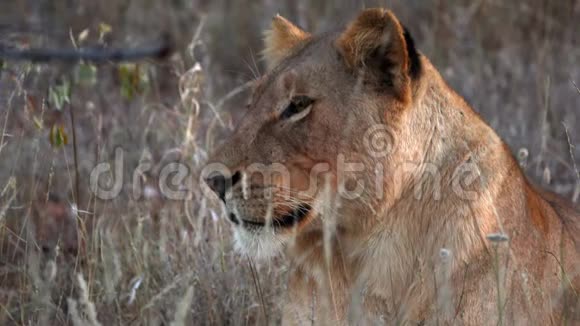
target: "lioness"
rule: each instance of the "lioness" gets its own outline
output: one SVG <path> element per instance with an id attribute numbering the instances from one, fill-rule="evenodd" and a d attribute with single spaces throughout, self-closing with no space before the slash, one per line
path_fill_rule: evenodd
<path id="1" fill-rule="evenodd" d="M 265 55 L 270 71 L 256 82 L 248 109 L 237 130 L 211 158 L 215 163 L 205 182 L 223 201 L 233 224 L 236 244 L 241 252 L 264 260 L 282 252 L 292 264 L 288 284 L 289 300 L 283 303 L 283 324 L 430 324 L 489 325 L 495 324 L 540 325 L 579 323 L 579 242 L 574 239 L 580 232 L 578 213 L 556 196 L 531 186 L 505 143 L 442 78 L 430 61 L 416 50 L 412 38 L 392 12 L 381 8 L 362 11 L 343 31 L 314 36 L 276 15 L 266 36 Z"/>

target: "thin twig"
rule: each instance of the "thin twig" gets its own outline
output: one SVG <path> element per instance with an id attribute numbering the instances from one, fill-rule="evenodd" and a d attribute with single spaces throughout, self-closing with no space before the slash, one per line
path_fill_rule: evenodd
<path id="1" fill-rule="evenodd" d="M 222 97 L 215 106 L 217 110 L 220 110 L 226 102 L 240 93 L 246 90 L 252 86 L 253 81 L 251 81 L 243 84 L 235 88 Z"/>
<path id="2" fill-rule="evenodd" d="M 119 48 L 90 48 L 68 49 L 21 49 L 0 47 L 0 59 L 19 61 L 29 61 L 38 63 L 59 61 L 57 62 L 76 63 L 82 61 L 97 63 L 137 61 L 149 58 L 156 58 L 161 59 L 170 55 L 172 51 L 171 41 L 166 40 L 157 44 L 141 48 L 133 48 L 129 49 Z"/>
<path id="3" fill-rule="evenodd" d="M 265 325 L 269 325 L 269 317 L 267 313 L 266 308 L 264 297 L 259 279 L 258 274 L 255 267 L 251 257 L 248 256 L 248 261 L 254 283 L 256 290 L 257 293 L 261 302 L 262 311 L 264 315 L 265 321 Z"/>
<path id="4" fill-rule="evenodd" d="M 79 174 L 78 155 L 77 145 L 76 128 L 74 110 L 71 104 L 68 105 L 71 124 L 72 135 L 73 149 L 73 155 L 75 170 L 75 189 L 74 200 L 77 208 L 80 208 L 80 203 L 79 194 L 80 188 L 79 184 L 80 180 Z M 79 214 L 74 214 L 77 215 Z"/>
<path id="5" fill-rule="evenodd" d="M 572 167 L 575 173 L 576 179 L 576 186 L 573 193 L 572 198 L 572 202 L 576 203 L 578 199 L 578 197 L 580 193 L 580 173 L 577 166 L 574 153 L 574 145 L 572 145 L 570 137 L 567 126 L 563 121 L 562 124 L 564 127 L 565 132 L 568 146 L 570 155 L 572 162 Z"/>
<path id="6" fill-rule="evenodd" d="M 573 85 L 579 94 L 580 94 L 580 88 L 576 85 L 575 81 L 571 79 L 572 80 L 570 80 Z"/>
<path id="7" fill-rule="evenodd" d="M 578 169 L 575 158 L 574 151 L 574 145 L 572 145 L 567 125 L 563 122 L 562 123 L 566 136 L 568 146 L 573 168 L 578 182 L 580 182 L 580 172 Z"/>

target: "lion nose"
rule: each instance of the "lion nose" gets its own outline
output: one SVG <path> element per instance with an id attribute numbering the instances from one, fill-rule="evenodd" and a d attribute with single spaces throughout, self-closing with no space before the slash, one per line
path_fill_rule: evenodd
<path id="1" fill-rule="evenodd" d="M 225 201 L 225 197 L 227 190 L 236 184 L 240 180 L 241 176 L 240 172 L 235 172 L 231 178 L 227 178 L 221 173 L 218 172 L 205 179 L 205 181 L 211 190 L 215 192 L 219 197 L 223 201 Z"/>
<path id="2" fill-rule="evenodd" d="M 227 180 L 223 174 L 219 173 L 205 179 L 206 184 L 208 185 L 210 189 L 216 193 L 222 201 L 225 201 L 225 195 L 227 188 Z"/>

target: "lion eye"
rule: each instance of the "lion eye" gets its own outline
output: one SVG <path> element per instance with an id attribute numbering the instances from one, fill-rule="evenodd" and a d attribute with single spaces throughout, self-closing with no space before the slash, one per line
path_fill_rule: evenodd
<path id="1" fill-rule="evenodd" d="M 280 117 L 282 119 L 290 119 L 296 121 L 306 116 L 310 111 L 312 104 L 314 100 L 306 96 L 297 96 L 292 99 L 288 105 L 282 113 Z"/>

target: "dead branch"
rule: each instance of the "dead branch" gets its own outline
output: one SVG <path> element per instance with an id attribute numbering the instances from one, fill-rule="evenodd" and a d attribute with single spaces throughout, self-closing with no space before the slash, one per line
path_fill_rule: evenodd
<path id="1" fill-rule="evenodd" d="M 145 59 L 162 59 L 169 56 L 173 50 L 170 42 L 167 40 L 157 44 L 140 48 L 100 48 L 88 47 L 76 49 L 23 49 L 0 47 L 0 58 L 9 61 L 28 61 L 36 63 L 61 62 L 74 64 L 82 61 L 96 63 L 137 61 Z"/>

